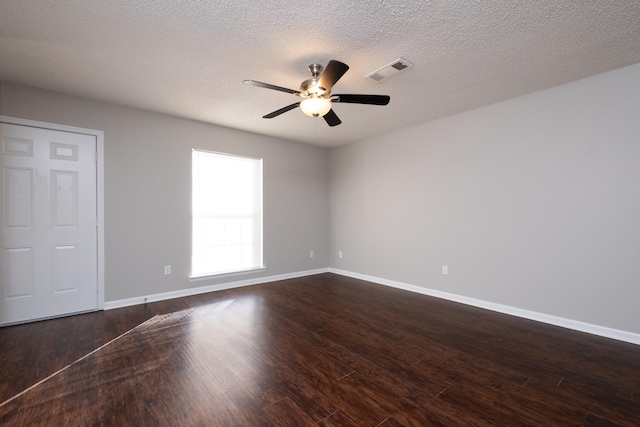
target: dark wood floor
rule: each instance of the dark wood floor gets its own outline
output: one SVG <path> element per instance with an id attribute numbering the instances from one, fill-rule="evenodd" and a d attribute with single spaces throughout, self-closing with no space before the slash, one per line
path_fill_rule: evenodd
<path id="1" fill-rule="evenodd" d="M 427 426 L 431 425 L 530 426 L 640 426 L 640 346 L 609 340 L 331 274 L 313 276 L 163 302 L 0 329 L 0 425 L 34 425 L 301 426 Z"/>

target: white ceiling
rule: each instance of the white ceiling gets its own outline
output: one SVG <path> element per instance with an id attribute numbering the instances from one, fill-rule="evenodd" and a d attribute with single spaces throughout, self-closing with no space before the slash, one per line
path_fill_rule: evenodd
<path id="1" fill-rule="evenodd" d="M 458 0 L 428 1 L 406 0 L 288 0 L 268 1 L 246 0 L 17 0 L 0 2 L 0 80 L 126 105 L 326 147 L 337 146 L 593 75 L 640 62 L 640 0 L 516 0 L 506 1 Z M 297 109 L 273 119 L 262 119 L 263 115 L 300 100 L 289 94 L 241 84 L 247 78 L 297 90 L 301 82 L 310 77 L 306 66 L 315 62 L 325 65 L 331 58 L 347 63 L 351 68 L 333 88 L 333 93 L 390 94 L 389 106 L 338 104 L 333 108 L 344 123 L 330 129 L 322 119 L 309 118 Z M 363 76 L 402 56 L 416 66 L 380 84 Z"/>

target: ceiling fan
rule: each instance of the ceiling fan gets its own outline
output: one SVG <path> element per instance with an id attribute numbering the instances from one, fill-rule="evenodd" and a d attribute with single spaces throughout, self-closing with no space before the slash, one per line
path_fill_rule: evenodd
<path id="1" fill-rule="evenodd" d="M 289 93 L 302 98 L 303 100 L 287 106 L 266 115 L 262 118 L 270 119 L 298 107 L 307 115 L 314 117 L 322 116 L 329 126 L 335 126 L 342 123 L 331 107 L 331 103 L 344 103 L 378 105 L 387 105 L 391 97 L 384 95 L 340 94 L 332 95 L 331 90 L 334 85 L 349 69 L 348 65 L 336 60 L 330 60 L 325 69 L 320 64 L 311 64 L 308 68 L 313 78 L 303 81 L 299 91 L 252 80 L 243 80 L 245 84 Z"/>

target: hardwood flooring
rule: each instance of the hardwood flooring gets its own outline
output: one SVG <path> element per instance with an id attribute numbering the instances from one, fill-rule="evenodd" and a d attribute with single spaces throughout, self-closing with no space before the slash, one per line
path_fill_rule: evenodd
<path id="1" fill-rule="evenodd" d="M 162 302 L 9 327 L 0 328 L 0 426 L 102 425 L 133 426 L 403 426 L 640 426 L 640 347 L 331 274 L 312 276 Z"/>

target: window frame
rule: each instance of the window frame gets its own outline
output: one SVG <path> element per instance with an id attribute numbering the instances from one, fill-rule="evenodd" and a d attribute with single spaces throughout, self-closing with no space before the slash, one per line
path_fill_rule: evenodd
<path id="1" fill-rule="evenodd" d="M 189 278 L 192 280 L 197 280 L 223 276 L 230 276 L 255 272 L 267 270 L 264 264 L 264 231 L 263 227 L 264 207 L 263 192 L 264 194 L 264 175 L 263 158 L 227 153 L 196 148 L 192 148 L 191 167 L 191 240 L 190 274 Z M 195 153 L 201 153 L 205 155 L 210 155 L 256 161 L 258 168 L 256 175 L 252 177 L 252 180 L 257 180 L 253 188 L 258 188 L 259 195 L 253 194 L 252 197 L 257 198 L 257 214 L 255 209 L 251 216 L 252 220 L 252 224 L 260 226 L 258 231 L 259 245 L 258 265 L 254 265 L 246 268 L 236 268 L 225 270 L 202 272 L 194 272 L 194 254 L 196 250 L 195 241 L 195 228 L 194 224 L 196 217 L 202 217 L 202 215 L 196 215 L 195 208 L 195 182 L 196 178 L 195 157 Z M 256 243 L 252 241 L 252 247 Z"/>

